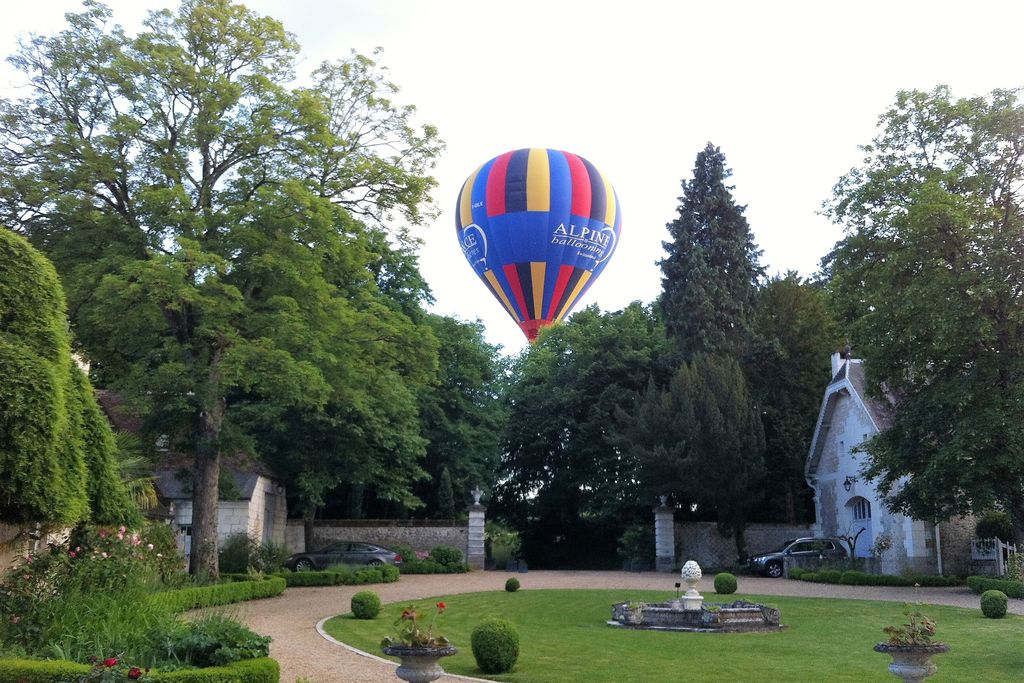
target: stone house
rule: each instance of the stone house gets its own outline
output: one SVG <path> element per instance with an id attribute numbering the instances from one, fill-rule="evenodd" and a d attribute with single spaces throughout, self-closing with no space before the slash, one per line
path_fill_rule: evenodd
<path id="1" fill-rule="evenodd" d="M 287 512 L 284 488 L 269 474 L 251 466 L 239 468 L 236 458 L 233 466 L 225 464 L 221 482 L 229 482 L 234 485 L 223 486 L 218 508 L 218 540 L 222 542 L 231 535 L 242 533 L 265 543 L 270 542 L 283 545 L 286 539 Z M 173 469 L 168 468 L 157 471 L 154 482 L 161 500 L 167 507 L 167 514 L 178 533 L 179 547 L 187 557 L 191 549 L 192 500 L 189 470 L 184 468 Z"/>
<path id="2" fill-rule="evenodd" d="M 262 461 L 243 453 L 222 455 L 221 497 L 218 508 L 218 538 L 220 542 L 233 534 L 244 533 L 263 542 L 285 543 L 287 516 L 285 489 Z M 191 455 L 170 450 L 158 443 L 156 447 L 158 468 L 153 474 L 161 509 L 155 515 L 169 521 L 177 533 L 179 549 L 188 557 L 191 547 L 192 501 L 191 482 L 193 459 Z M 102 390 L 97 392 L 100 405 L 116 429 L 138 434 L 142 422 L 123 408 L 120 397 L 112 392 Z"/>
<path id="3" fill-rule="evenodd" d="M 919 520 L 888 510 L 874 484 L 863 477 L 861 471 L 867 456 L 856 450 L 860 444 L 891 425 L 892 406 L 887 402 L 867 396 L 863 362 L 836 352 L 832 358 L 832 377 L 825 390 L 805 469 L 806 480 L 813 490 L 816 516 L 814 535 L 856 537 L 855 557 L 866 558 L 867 566 L 874 571 L 890 574 L 916 573 L 939 574 L 966 574 L 970 572 L 971 552 L 970 543 L 974 527 L 974 518 L 959 518 L 940 524 Z M 876 558 L 872 550 L 886 544 L 890 546 Z"/>

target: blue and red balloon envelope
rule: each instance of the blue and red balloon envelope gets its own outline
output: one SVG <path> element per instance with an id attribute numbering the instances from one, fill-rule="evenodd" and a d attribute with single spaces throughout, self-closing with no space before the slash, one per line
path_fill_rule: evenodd
<path id="1" fill-rule="evenodd" d="M 532 343 L 541 328 L 563 319 L 601 273 L 616 248 L 621 228 L 621 210 L 611 183 L 589 161 L 571 153 L 552 149 L 532 148 L 507 152 L 485 163 L 466 180 L 459 196 L 456 214 L 458 240 L 471 266 Z"/>

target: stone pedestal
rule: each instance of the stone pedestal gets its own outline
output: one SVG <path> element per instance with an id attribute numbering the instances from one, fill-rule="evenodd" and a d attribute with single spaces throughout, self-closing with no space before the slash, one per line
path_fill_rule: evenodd
<path id="1" fill-rule="evenodd" d="M 468 533 L 467 562 L 472 569 L 484 570 L 485 562 L 485 515 L 486 507 L 475 502 L 469 509 Z"/>
<path id="2" fill-rule="evenodd" d="M 674 572 L 675 558 L 674 510 L 666 505 L 666 498 L 662 496 L 662 504 L 654 509 L 655 525 L 656 560 L 656 570 L 660 572 Z"/>

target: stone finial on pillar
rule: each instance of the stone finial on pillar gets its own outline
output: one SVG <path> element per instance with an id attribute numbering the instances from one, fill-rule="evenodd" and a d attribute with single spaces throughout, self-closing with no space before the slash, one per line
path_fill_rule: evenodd
<path id="1" fill-rule="evenodd" d="M 469 507 L 468 533 L 467 546 L 467 563 L 474 569 L 484 569 L 485 563 L 485 518 L 486 507 L 480 504 L 480 499 L 484 492 L 477 486 L 471 492 L 475 502 Z"/>
<path id="2" fill-rule="evenodd" d="M 667 496 L 660 496 L 661 505 L 654 509 L 655 524 L 656 562 L 656 570 L 660 572 L 673 572 L 675 563 L 674 510 L 667 505 Z"/>

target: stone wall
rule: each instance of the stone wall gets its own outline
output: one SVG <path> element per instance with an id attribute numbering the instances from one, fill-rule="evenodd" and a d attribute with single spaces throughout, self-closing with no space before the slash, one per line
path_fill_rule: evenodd
<path id="1" fill-rule="evenodd" d="M 971 542 L 974 536 L 977 519 L 973 516 L 966 516 L 952 519 L 939 525 L 941 549 L 943 561 L 943 574 L 948 575 L 967 575 L 972 574 Z"/>
<path id="2" fill-rule="evenodd" d="M 675 522 L 676 559 L 679 566 L 686 561 L 693 559 L 705 570 L 734 567 L 737 559 L 735 542 L 732 536 L 724 537 L 719 534 L 716 524 L 712 522 Z M 746 529 L 745 536 L 748 553 L 753 554 L 777 548 L 787 539 L 812 535 L 810 525 L 760 524 L 753 524 Z"/>
<path id="3" fill-rule="evenodd" d="M 451 520 L 316 520 L 314 530 L 314 547 L 319 548 L 338 540 L 359 541 L 390 547 L 397 545 L 411 546 L 415 550 L 427 552 L 439 545 L 451 546 L 459 549 L 468 558 L 468 523 Z M 301 520 L 289 520 L 286 528 L 285 542 L 291 553 L 305 551 L 303 524 Z"/>

